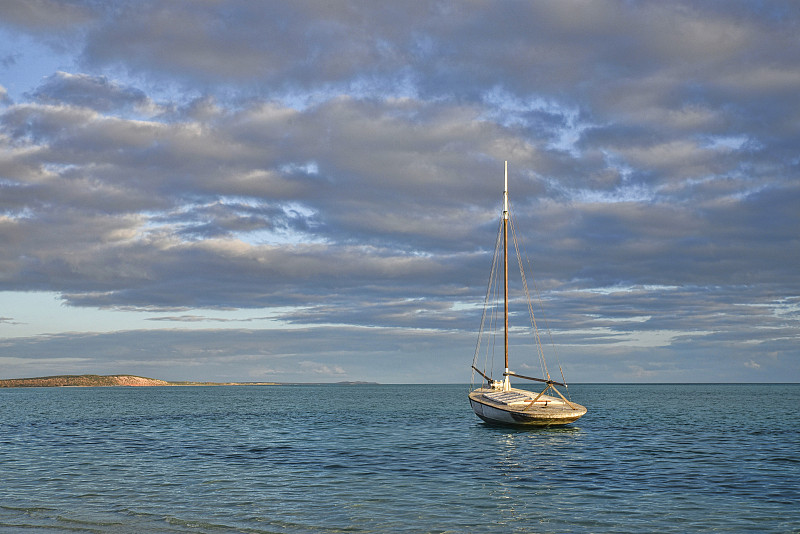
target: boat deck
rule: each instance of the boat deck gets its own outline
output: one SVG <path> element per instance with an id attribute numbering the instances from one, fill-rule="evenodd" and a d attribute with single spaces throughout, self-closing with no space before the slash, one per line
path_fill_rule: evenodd
<path id="1" fill-rule="evenodd" d="M 507 391 L 497 390 L 485 388 L 481 388 L 472 393 L 479 393 L 483 400 L 488 401 L 494 404 L 511 408 L 519 408 L 527 406 L 566 406 L 566 404 L 562 399 L 547 395 L 539 395 L 539 393 L 513 388 Z"/>
<path id="2" fill-rule="evenodd" d="M 565 403 L 560 399 L 545 395 L 540 396 L 536 393 L 520 390 L 512 389 L 508 391 L 489 391 L 482 394 L 484 398 L 498 404 L 514 407 L 529 405 L 540 405 L 544 406 L 551 405 L 564 405 Z"/>

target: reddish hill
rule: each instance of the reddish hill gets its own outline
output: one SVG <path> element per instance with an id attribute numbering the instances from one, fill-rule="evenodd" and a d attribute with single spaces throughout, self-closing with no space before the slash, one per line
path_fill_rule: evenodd
<path id="1" fill-rule="evenodd" d="M 110 375 L 106 376 L 92 375 L 62 375 L 56 376 L 0 380 L 0 387 L 96 387 L 119 386 L 162 386 L 171 385 L 166 381 L 136 376 L 128 375 Z"/>

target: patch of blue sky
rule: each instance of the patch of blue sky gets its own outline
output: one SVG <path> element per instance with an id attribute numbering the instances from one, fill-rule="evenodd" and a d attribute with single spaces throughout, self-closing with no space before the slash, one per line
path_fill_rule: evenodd
<path id="1" fill-rule="evenodd" d="M 145 312 L 149 315 L 142 320 L 146 321 L 169 324 L 172 329 L 181 324 L 180 328 L 191 329 L 237 329 L 245 327 L 249 329 L 301 328 L 281 319 L 286 315 L 298 313 L 299 309 L 295 307 L 277 307 L 268 309 L 217 309 L 193 308 L 183 313 L 166 313 Z M 152 328 L 151 324 L 148 328 Z"/>
<path id="2" fill-rule="evenodd" d="M 347 94 L 357 99 L 370 99 L 375 98 L 383 100 L 419 99 L 419 89 L 417 81 L 417 77 L 411 68 L 398 69 L 392 76 L 378 75 L 366 75 L 358 76 L 347 84 Z"/>
<path id="3" fill-rule="evenodd" d="M 739 135 L 737 136 L 711 136 L 706 139 L 704 145 L 705 148 L 713 150 L 726 151 L 734 151 L 742 149 L 751 139 L 745 135 Z"/>
<path id="4" fill-rule="evenodd" d="M 602 150 L 603 158 L 605 163 L 608 167 L 617 171 L 620 174 L 622 181 L 629 180 L 633 172 L 633 168 L 619 155 L 607 150 Z"/>
<path id="5" fill-rule="evenodd" d="M 70 50 L 58 50 L 45 44 L 40 40 L 35 40 L 20 32 L 15 32 L 6 28 L 0 28 L 0 79 L 10 98 L 16 102 L 27 99 L 26 95 L 38 87 L 46 77 L 57 71 L 67 71 L 75 69 L 75 57 Z"/>
<path id="6" fill-rule="evenodd" d="M 630 331 L 602 326 L 562 332 L 568 336 L 575 336 L 583 339 L 580 343 L 560 342 L 561 347 L 590 345 L 601 341 L 605 347 L 651 348 L 668 347 L 681 338 L 688 336 L 696 337 L 714 334 L 710 331 L 694 331 L 690 332 L 666 329 L 662 330 L 638 330 Z"/>
<path id="7" fill-rule="evenodd" d="M 344 96 L 353 100 L 379 100 L 384 101 L 409 99 L 414 100 L 419 99 L 419 90 L 415 77 L 410 69 L 403 69 L 391 77 L 365 74 L 344 82 L 319 84 L 308 88 L 295 87 L 273 96 L 280 104 L 294 110 L 303 111 Z"/>
<path id="8" fill-rule="evenodd" d="M 197 308 L 167 312 L 149 309 L 78 307 L 64 305 L 64 300 L 57 292 L 26 292 L 6 291 L 2 296 L 4 312 L 0 320 L 0 340 L 71 333 L 103 333 L 144 329 L 152 330 L 159 322 L 165 328 L 178 328 L 190 330 L 217 329 L 259 329 L 292 328 L 291 324 L 280 320 L 287 313 L 296 313 L 295 308 L 245 309 L 219 309 Z"/>
<path id="9" fill-rule="evenodd" d="M 588 314 L 589 317 L 592 317 L 597 319 L 601 319 L 606 322 L 615 323 L 644 323 L 652 319 L 652 315 L 633 316 L 619 317 L 605 316 L 598 314 Z"/>
<path id="10" fill-rule="evenodd" d="M 313 244 L 326 244 L 330 242 L 327 238 L 311 233 L 288 229 L 266 229 L 254 231 L 237 233 L 236 238 L 248 244 L 255 246 L 262 246 L 266 245 L 271 246 Z"/>
<path id="11" fill-rule="evenodd" d="M 641 284 L 633 285 L 615 284 L 617 285 L 609 286 L 588 288 L 572 289 L 566 290 L 566 292 L 589 293 L 603 295 L 609 295 L 623 293 L 640 293 L 667 292 L 682 289 L 678 286 L 645 284 Z"/>
<path id="12" fill-rule="evenodd" d="M 251 208 L 261 208 L 268 205 L 261 198 L 249 196 L 229 195 L 221 195 L 216 202 L 208 203 L 202 203 L 188 204 L 183 207 L 183 211 L 187 211 L 201 207 L 209 206 L 217 203 L 229 206 L 245 206 Z"/>
<path id="13" fill-rule="evenodd" d="M 617 155 L 604 151 L 604 157 L 607 167 L 617 172 L 620 178 L 618 186 L 608 189 L 575 188 L 564 186 L 560 181 L 552 179 L 546 179 L 547 186 L 565 197 L 572 202 L 580 204 L 646 203 L 653 203 L 658 197 L 658 188 L 649 184 L 640 182 L 633 182 L 633 169 Z"/>
<path id="14" fill-rule="evenodd" d="M 309 231 L 292 228 L 291 224 L 281 225 L 274 225 L 266 218 L 262 228 L 232 232 L 229 237 L 253 246 L 270 245 L 324 244 L 329 242 L 327 238 L 314 234 L 313 229 L 319 224 L 314 222 L 318 211 L 299 202 L 274 204 L 255 197 L 233 196 L 223 196 L 212 202 L 199 203 L 186 203 L 169 211 L 160 212 L 156 211 L 142 212 L 144 218 L 139 235 L 163 233 L 178 236 L 187 241 L 195 241 L 200 238 L 192 232 L 192 228 L 213 223 L 213 217 L 201 214 L 205 209 L 221 204 L 231 209 L 231 213 L 245 217 L 253 216 L 253 210 L 281 210 L 286 221 L 302 221 Z"/>
<path id="15" fill-rule="evenodd" d="M 300 202 L 290 202 L 282 204 L 281 207 L 286 215 L 295 217 L 299 216 L 305 219 L 311 219 L 317 215 L 317 210 Z"/>
<path id="16" fill-rule="evenodd" d="M 62 175 L 71 171 L 81 170 L 80 165 L 69 163 L 45 162 L 41 166 L 42 170 L 53 175 Z"/>
<path id="17" fill-rule="evenodd" d="M 553 100 L 534 95 L 522 98 L 512 94 L 500 86 L 496 86 L 482 94 L 482 101 L 488 108 L 483 117 L 507 127 L 520 126 L 527 128 L 533 126 L 530 114 L 535 113 L 550 115 L 554 119 L 551 128 L 551 135 L 552 141 L 548 144 L 548 148 L 564 151 L 576 155 L 580 154 L 576 144 L 584 130 L 592 125 L 579 120 L 580 110 L 575 107 L 571 107 Z"/>
<path id="18" fill-rule="evenodd" d="M 294 220 L 303 221 L 304 225 L 308 227 L 309 231 L 302 230 L 289 226 L 274 226 L 256 230 L 239 232 L 235 234 L 236 238 L 251 245 L 268 245 L 272 246 L 281 245 L 322 244 L 330 243 L 327 238 L 314 233 L 313 229 L 319 226 L 315 221 L 318 211 L 304 204 L 297 202 L 288 202 L 279 206 L 287 220 Z"/>
<path id="19" fill-rule="evenodd" d="M 469 302 L 457 301 L 452 304 L 450 310 L 457 312 L 462 311 L 468 311 L 475 310 L 483 308 L 483 302 Z"/>
<path id="20" fill-rule="evenodd" d="M 577 203 L 588 204 L 641 203 L 650 203 L 656 200 L 656 191 L 652 188 L 645 184 L 638 183 L 622 185 L 611 190 L 574 189 L 568 190 L 569 196 L 572 201 Z"/>
<path id="21" fill-rule="evenodd" d="M 307 162 L 296 163 L 294 162 L 285 164 L 279 167 L 279 172 L 286 174 L 295 174 L 299 173 L 311 176 L 315 176 L 319 175 L 319 167 L 317 161 L 305 161 Z"/>
<path id="22" fill-rule="evenodd" d="M 30 208 L 31 207 L 26 206 L 19 209 L 5 209 L 0 211 L 0 216 L 14 221 L 29 220 L 33 220 L 40 216 L 40 214 Z"/>
<path id="23" fill-rule="evenodd" d="M 556 180 L 546 180 L 548 187 L 556 191 L 565 197 L 571 202 L 579 204 L 604 204 L 627 203 L 651 203 L 655 201 L 657 196 L 657 191 L 649 185 L 641 183 L 623 184 L 609 190 L 565 187 L 563 184 Z"/>
<path id="24" fill-rule="evenodd" d="M 734 305 L 758 308 L 767 308 L 775 318 L 787 322 L 796 323 L 800 323 L 800 296 L 789 296 L 784 298 L 775 300 L 767 303 L 738 303 Z M 800 331 L 796 337 L 800 338 Z"/>

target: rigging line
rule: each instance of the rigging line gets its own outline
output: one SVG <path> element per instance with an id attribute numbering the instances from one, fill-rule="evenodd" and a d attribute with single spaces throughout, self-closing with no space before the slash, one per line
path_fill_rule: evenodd
<path id="1" fill-rule="evenodd" d="M 484 303 L 479 331 L 476 344 L 475 353 L 473 359 L 473 369 L 477 368 L 478 360 L 482 344 L 487 318 L 487 310 L 489 310 L 489 303 L 491 295 L 491 278 L 490 276 Z M 484 357 L 483 368 L 484 373 L 486 370 L 486 357 Z M 491 312 L 489 315 L 489 323 L 491 323 Z M 474 372 L 473 370 L 472 378 L 474 384 Z M 492 270 L 494 270 L 494 266 L 492 266 Z"/>
<path id="2" fill-rule="evenodd" d="M 486 317 L 486 312 L 488 308 L 489 296 L 490 298 L 492 280 L 490 275 L 484 301 L 481 320 L 477 338 L 476 347 L 473 359 L 473 368 L 476 367 L 478 355 L 480 351 L 481 342 L 483 334 Z M 474 383 L 474 376 L 475 372 L 473 369 L 472 374 L 472 379 Z M 491 272 L 494 270 L 494 257 L 493 260 Z"/>
<path id="3" fill-rule="evenodd" d="M 500 285 L 499 281 L 500 275 L 500 255 L 499 251 L 502 243 L 502 221 L 498 221 L 498 226 L 495 250 L 493 257 L 493 268 L 490 277 L 493 291 L 491 303 L 491 324 L 490 329 L 491 333 L 486 345 L 486 353 L 484 361 L 484 372 L 488 366 L 490 376 L 494 366 L 494 358 L 496 354 L 497 337 L 498 328 L 497 324 L 499 319 L 499 299 Z"/>
<path id="4" fill-rule="evenodd" d="M 497 268 L 495 259 L 493 259 L 492 268 L 490 272 L 489 285 L 486 304 L 488 315 L 488 323 L 485 328 L 480 342 L 483 344 L 484 340 L 483 336 L 486 335 L 486 341 L 485 352 L 483 356 L 483 370 L 484 374 L 490 375 L 493 368 L 493 360 L 492 333 L 495 327 L 495 303 L 496 296 L 495 281 Z"/>
<path id="5" fill-rule="evenodd" d="M 526 277 L 521 267 L 521 275 L 526 298 L 526 302 L 528 309 L 531 322 L 534 332 L 539 357 L 543 375 L 550 379 L 549 371 L 547 368 L 546 360 L 544 354 L 543 347 L 541 343 L 540 335 L 534 312 L 532 307 L 529 290 Z M 518 261 L 522 264 L 518 250 L 517 252 Z"/>
<path id="6" fill-rule="evenodd" d="M 550 377 L 540 338 L 539 331 L 536 321 L 531 302 L 530 294 L 524 269 L 516 233 L 516 227 L 513 221 L 512 213 L 510 213 L 509 218 L 512 222 L 511 226 L 513 239 L 522 282 L 523 284 L 528 309 L 535 337 L 539 357 L 543 375 L 550 379 Z M 509 212 L 511 212 L 511 208 L 509 204 Z"/>
<path id="7" fill-rule="evenodd" d="M 473 359 L 473 366 L 477 365 L 478 356 L 483 336 L 486 319 L 486 314 L 493 286 L 493 279 L 495 278 L 495 274 L 497 262 L 497 252 L 500 241 L 500 236 L 498 231 L 498 236 L 496 240 L 495 250 L 493 256 L 492 265 L 487 288 L 477 342 L 475 352 Z M 474 383 L 474 377 L 475 373 L 473 369 L 471 383 Z M 486 369 L 485 364 L 488 359 L 488 352 L 484 364 L 484 372 Z M 490 317 L 490 324 L 492 321 Z M 488 342 L 487 344 L 487 351 L 488 349 Z"/>
<path id="8" fill-rule="evenodd" d="M 549 339 L 554 352 L 564 385 L 568 390 L 568 386 L 564 376 L 559 354 L 557 346 L 554 342 L 547 318 L 543 308 L 541 295 L 533 275 L 533 269 L 529 268 L 531 274 L 534 287 L 537 297 L 542 318 L 544 322 Z M 530 267 L 530 260 L 526 254 L 526 259 Z"/>
<path id="9" fill-rule="evenodd" d="M 499 284 L 498 282 L 500 270 L 498 267 L 499 261 L 495 260 L 495 268 L 492 273 L 492 283 L 493 291 L 491 309 L 491 330 L 490 339 L 487 340 L 485 361 L 490 371 L 494 369 L 494 359 L 496 352 L 498 312 L 498 304 Z"/>
<path id="10" fill-rule="evenodd" d="M 525 254 L 525 259 L 528 265 L 528 270 L 531 275 L 531 277 L 539 306 L 541 317 L 544 322 L 550 343 L 553 349 L 559 369 L 561 375 L 562 381 L 567 389 L 568 391 L 568 386 L 564 375 L 557 347 L 553 340 L 551 330 L 543 307 L 541 295 L 536 282 L 533 269 L 531 266 L 531 262 L 527 254 Z"/>
<path id="11" fill-rule="evenodd" d="M 554 342 L 547 318 L 543 308 L 541 295 L 535 280 L 532 274 L 532 280 L 539 304 L 541 315 L 545 325 L 549 340 L 554 352 L 564 386 L 568 391 L 568 386 L 564 375 L 557 346 Z M 530 260 L 526 255 L 526 260 L 530 266 Z M 531 273 L 534 272 L 530 268 Z"/>

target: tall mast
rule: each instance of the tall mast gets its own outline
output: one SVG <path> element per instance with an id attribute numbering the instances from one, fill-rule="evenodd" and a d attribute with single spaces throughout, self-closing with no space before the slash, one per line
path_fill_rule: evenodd
<path id="1" fill-rule="evenodd" d="M 508 309 L 508 221 L 509 217 L 508 206 L 508 168 L 507 161 L 505 161 L 505 173 L 503 203 L 503 244 L 504 250 L 503 254 L 504 262 L 504 357 L 504 391 L 510 388 L 508 359 L 509 351 L 509 332 Z"/>

